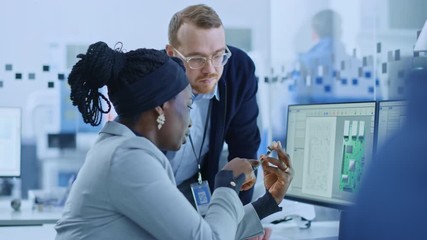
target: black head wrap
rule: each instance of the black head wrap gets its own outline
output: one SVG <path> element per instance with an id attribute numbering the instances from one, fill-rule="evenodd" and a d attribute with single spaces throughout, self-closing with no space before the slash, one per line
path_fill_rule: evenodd
<path id="1" fill-rule="evenodd" d="M 174 97 L 182 91 L 189 84 L 184 69 L 172 57 L 166 61 L 164 65 L 132 84 L 123 86 L 120 91 L 108 95 L 116 111 L 119 116 L 132 116 L 137 114 L 154 108 L 161 105 Z"/>

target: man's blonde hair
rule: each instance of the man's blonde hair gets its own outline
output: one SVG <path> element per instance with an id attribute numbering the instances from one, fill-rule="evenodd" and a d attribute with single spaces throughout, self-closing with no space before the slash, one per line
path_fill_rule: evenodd
<path id="1" fill-rule="evenodd" d="M 170 21 L 169 26 L 168 32 L 169 44 L 175 47 L 181 46 L 178 40 L 177 35 L 179 29 L 184 23 L 188 23 L 193 24 L 197 27 L 205 29 L 216 28 L 222 26 L 222 22 L 215 10 L 208 6 L 203 4 L 199 4 L 197 5 L 193 5 L 188 7 L 174 14 Z"/>

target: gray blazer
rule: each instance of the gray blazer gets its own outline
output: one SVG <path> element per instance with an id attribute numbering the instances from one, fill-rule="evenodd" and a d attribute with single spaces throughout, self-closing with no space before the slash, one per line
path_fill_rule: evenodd
<path id="1" fill-rule="evenodd" d="M 128 240 L 137 239 L 243 239 L 261 234 L 263 229 L 259 219 L 253 207 L 249 204 L 243 207 L 240 200 L 234 190 L 223 187 L 216 189 L 212 195 L 211 202 L 206 217 L 202 218 L 176 187 L 173 172 L 169 162 L 162 152 L 146 138 L 138 137 L 127 127 L 117 122 L 107 122 L 94 145 L 88 153 L 86 159 L 70 192 L 62 218 L 56 223 L 57 240 L 66 239 L 124 239 Z"/>

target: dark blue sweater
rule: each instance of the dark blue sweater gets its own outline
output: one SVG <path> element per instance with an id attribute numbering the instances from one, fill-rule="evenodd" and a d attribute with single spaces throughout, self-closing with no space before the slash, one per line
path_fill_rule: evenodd
<path id="1" fill-rule="evenodd" d="M 209 182 L 211 190 L 214 191 L 215 175 L 219 171 L 218 166 L 221 153 L 225 141 L 228 145 L 229 152 L 228 161 L 236 157 L 255 159 L 257 158 L 257 153 L 260 143 L 260 135 L 257 123 L 257 118 L 259 112 L 256 97 L 258 87 L 258 83 L 255 74 L 255 66 L 253 62 L 247 54 L 241 50 L 234 47 L 229 46 L 232 55 L 225 66 L 222 76 L 218 83 L 218 88 L 220 101 L 214 99 L 212 107 L 209 151 L 202 163 L 202 174 Z M 241 201 L 245 204 L 250 202 L 253 194 L 253 188 L 240 194 Z"/>

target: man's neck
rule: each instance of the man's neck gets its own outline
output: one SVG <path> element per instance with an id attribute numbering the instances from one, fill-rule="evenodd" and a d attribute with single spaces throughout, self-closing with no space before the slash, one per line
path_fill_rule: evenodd
<path id="1" fill-rule="evenodd" d="M 194 98 L 194 100 L 205 99 L 212 99 L 214 96 L 218 101 L 219 99 L 219 95 L 217 86 L 219 85 L 216 85 L 212 91 L 208 93 L 197 93 L 193 92 Z"/>

